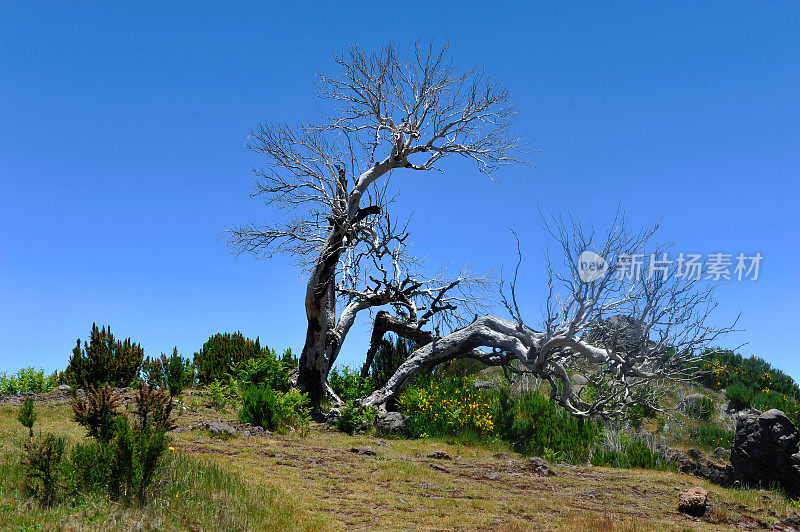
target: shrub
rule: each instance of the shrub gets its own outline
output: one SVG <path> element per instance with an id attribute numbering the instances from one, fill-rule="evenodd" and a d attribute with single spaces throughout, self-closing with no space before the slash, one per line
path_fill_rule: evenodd
<path id="1" fill-rule="evenodd" d="M 242 398 L 242 407 L 239 413 L 240 422 L 260 426 L 267 430 L 285 432 L 292 430 L 305 434 L 310 426 L 310 412 L 307 395 L 293 390 L 283 393 L 274 391 L 267 385 L 261 384 L 259 385 L 252 385 L 243 391 Z"/>
<path id="2" fill-rule="evenodd" d="M 372 388 L 368 393 L 385 385 L 399 367 L 417 347 L 416 343 L 396 336 L 393 341 L 391 339 L 383 339 L 380 343 L 369 369 L 369 381 Z M 358 397 L 365 397 L 366 393 Z"/>
<path id="3" fill-rule="evenodd" d="M 335 393 L 346 403 L 366 396 L 370 394 L 377 388 L 372 376 L 362 379 L 357 371 L 345 366 L 340 372 L 337 368 L 333 368 L 329 375 L 328 381 Z"/>
<path id="4" fill-rule="evenodd" d="M 373 425 L 376 414 L 375 409 L 366 409 L 361 405 L 354 401 L 349 401 L 341 411 L 338 419 L 336 423 L 337 430 L 344 432 L 350 435 L 360 431 L 367 432 Z"/>
<path id="5" fill-rule="evenodd" d="M 494 430 L 492 405 L 489 392 L 475 389 L 470 378 L 434 376 L 426 385 L 411 385 L 398 397 L 398 405 L 403 413 L 409 416 L 405 429 L 410 437 L 418 437 L 422 435 L 456 436 L 462 433 L 471 433 L 479 437 L 491 435 Z"/>
<path id="6" fill-rule="evenodd" d="M 736 383 L 729 385 L 725 392 L 725 396 L 731 407 L 737 410 L 740 410 L 751 406 L 754 395 L 753 391 L 744 385 L 739 383 Z"/>
<path id="7" fill-rule="evenodd" d="M 94 323 L 90 332 L 90 343 L 83 342 L 85 348 L 81 349 L 79 338 L 67 367 L 61 379 L 74 388 L 78 388 L 87 384 L 102 385 L 107 383 L 115 387 L 129 387 L 138 374 L 145 353 L 139 344 L 134 344 L 129 337 L 122 342 L 115 340 L 110 327 L 99 329 Z"/>
<path id="8" fill-rule="evenodd" d="M 171 427 L 170 414 L 172 406 L 171 398 L 167 391 L 141 381 L 137 395 L 135 415 L 138 421 L 133 427 L 127 416 L 117 412 L 118 398 L 108 384 L 101 388 L 89 386 L 86 391 L 86 399 L 74 398 L 73 409 L 77 421 L 88 429 L 89 435 L 95 438 L 96 444 L 89 446 L 77 445 L 72 454 L 74 474 L 77 480 L 86 482 L 87 489 L 93 489 L 101 486 L 107 489 L 109 495 L 113 500 L 134 501 L 141 505 L 145 503 L 147 490 L 152 482 L 161 457 L 168 446 L 167 431 Z M 96 458 L 91 461 L 92 454 Z"/>
<path id="9" fill-rule="evenodd" d="M 29 492 L 39 499 L 44 506 L 51 506 L 56 502 L 63 483 L 62 461 L 67 439 L 49 434 L 43 437 L 41 441 L 32 440 L 24 445 L 22 464 L 25 470 L 26 486 Z"/>
<path id="10" fill-rule="evenodd" d="M 745 357 L 728 350 L 718 351 L 708 352 L 700 367 L 702 371 L 700 379 L 704 386 L 717 390 L 728 387 L 733 384 L 740 384 L 755 392 L 761 390 L 771 390 L 795 399 L 800 398 L 800 388 L 791 377 L 773 367 L 761 358 L 753 356 Z"/>
<path id="11" fill-rule="evenodd" d="M 591 464 L 597 466 L 620 468 L 636 468 L 661 470 L 668 469 L 671 465 L 662 452 L 655 450 L 653 445 L 645 438 L 633 436 L 623 433 L 616 445 L 598 445 L 592 453 Z"/>
<path id="12" fill-rule="evenodd" d="M 32 398 L 27 398 L 21 406 L 17 419 L 22 425 L 29 429 L 29 434 L 31 439 L 34 437 L 33 426 L 38 416 L 34 410 L 34 402 Z"/>
<path id="13" fill-rule="evenodd" d="M 547 454 L 571 462 L 587 462 L 601 433 L 601 427 L 592 421 L 576 418 L 549 400 L 538 391 L 525 393 L 517 399 L 511 397 L 507 390 L 501 389 L 498 394 L 494 412 L 497 422 L 497 433 L 518 452 L 529 455 L 533 454 L 541 456 Z"/>
<path id="14" fill-rule="evenodd" d="M 709 420 L 715 409 L 713 400 L 709 397 L 705 396 L 689 396 L 683 400 L 682 406 L 685 413 L 689 416 L 695 419 L 705 421 Z"/>
<path id="15" fill-rule="evenodd" d="M 210 398 L 209 407 L 222 411 L 227 404 L 228 399 L 225 392 L 226 392 L 225 387 L 219 380 L 214 380 L 209 387 Z"/>
<path id="16" fill-rule="evenodd" d="M 209 338 L 202 347 L 200 351 L 194 354 L 194 363 L 199 381 L 204 384 L 209 384 L 215 380 L 222 380 L 229 374 L 236 374 L 244 365 L 247 361 L 264 357 L 272 353 L 268 348 L 261 349 L 259 338 L 253 340 L 246 338 L 241 332 L 231 333 L 218 333 Z"/>
<path id="17" fill-rule="evenodd" d="M 785 395 L 773 390 L 763 390 L 754 394 L 752 401 L 752 406 L 757 409 L 764 411 L 772 409 L 777 409 L 783 411 L 796 426 L 800 428 L 800 407 L 796 401 Z"/>
<path id="18" fill-rule="evenodd" d="M 289 354 L 288 360 L 285 352 L 283 358 L 279 360 L 274 352 L 267 349 L 260 357 L 245 361 L 239 370 L 237 376 L 238 383 L 243 389 L 253 385 L 265 384 L 274 390 L 284 392 L 288 391 L 290 386 L 289 379 L 289 373 L 292 367 L 291 350 L 287 350 Z"/>
<path id="19" fill-rule="evenodd" d="M 100 388 L 90 383 L 85 390 L 86 398 L 82 399 L 76 396 L 72 401 L 73 419 L 88 430 L 89 436 L 93 437 L 102 443 L 109 442 L 113 436 L 113 428 L 115 420 L 119 415 L 117 409 L 119 405 L 119 398 L 107 383 Z"/>
<path id="20" fill-rule="evenodd" d="M 154 359 L 146 358 L 142 364 L 142 375 L 146 384 L 153 384 L 159 387 L 167 388 L 172 396 L 178 396 L 186 388 L 191 386 L 194 381 L 194 369 L 190 360 L 183 359 L 178 353 L 176 346 L 169 357 L 162 353 L 160 358 Z"/>
<path id="21" fill-rule="evenodd" d="M 710 423 L 702 423 L 689 427 L 689 437 L 692 442 L 698 446 L 709 449 L 713 449 L 717 447 L 722 447 L 727 449 L 731 449 L 733 444 L 734 435 L 733 431 L 726 430 Z"/>
<path id="22" fill-rule="evenodd" d="M 23 368 L 12 374 L 0 373 L 0 395 L 14 395 L 26 393 L 42 393 L 47 392 L 55 388 L 58 384 L 58 371 L 46 376 L 43 369 L 36 370 L 32 367 Z"/>

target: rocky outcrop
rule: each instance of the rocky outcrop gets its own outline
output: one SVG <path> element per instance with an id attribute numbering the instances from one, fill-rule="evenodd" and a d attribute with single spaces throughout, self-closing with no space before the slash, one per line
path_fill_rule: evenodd
<path id="1" fill-rule="evenodd" d="M 738 419 L 730 461 L 734 469 L 745 485 L 768 487 L 773 483 L 779 483 L 791 496 L 796 496 L 800 491 L 800 454 L 797 447 L 800 442 L 800 433 L 788 417 L 776 408 L 759 415 L 741 415 Z"/>
<path id="2" fill-rule="evenodd" d="M 721 463 L 706 459 L 698 449 L 690 449 L 685 452 L 679 451 L 675 451 L 671 454 L 670 458 L 682 473 L 690 474 L 710 481 L 716 484 L 724 486 L 732 485 L 738 477 L 738 476 L 731 464 Z"/>

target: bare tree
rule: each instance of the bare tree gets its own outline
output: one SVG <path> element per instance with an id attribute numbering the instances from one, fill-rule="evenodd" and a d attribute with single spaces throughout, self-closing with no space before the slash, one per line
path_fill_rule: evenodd
<path id="1" fill-rule="evenodd" d="M 484 316 L 444 337 L 434 339 L 411 354 L 384 386 L 361 401 L 365 406 L 382 408 L 421 373 L 440 363 L 457 357 L 472 356 L 493 364 L 515 365 L 524 371 L 549 382 L 552 398 L 575 416 L 610 418 L 620 415 L 624 408 L 638 402 L 652 401 L 652 394 L 636 394 L 637 390 L 654 383 L 692 378 L 694 364 L 710 344 L 733 327 L 715 328 L 707 324 L 707 319 L 716 306 L 712 285 L 695 276 L 684 275 L 679 262 L 667 260 L 670 245 L 650 245 L 658 224 L 635 232 L 628 229 L 623 218 L 619 216 L 597 244 L 594 232 L 585 229 L 573 219 L 553 219 L 544 225 L 562 250 L 563 262 L 557 266 L 548 259 L 548 295 L 541 327 L 535 330 L 525 324 L 516 297 L 517 271 L 501 298 L 512 319 Z M 596 278 L 588 278 L 578 258 L 587 249 L 606 259 L 606 270 L 599 269 Z M 576 390 L 570 378 L 576 373 L 587 378 L 588 386 Z M 656 260 L 657 268 L 635 267 L 645 260 Z"/>
<path id="2" fill-rule="evenodd" d="M 516 114 L 507 88 L 487 78 L 479 68 L 458 70 L 447 56 L 447 45 L 440 48 L 416 44 L 410 55 L 404 58 L 392 44 L 372 53 L 353 46 L 335 59 L 340 71 L 334 75 L 318 74 L 318 95 L 333 104 L 318 122 L 293 127 L 263 123 L 251 135 L 248 147 L 266 158 L 263 168 L 254 170 L 257 180 L 254 194 L 287 214 L 283 223 L 250 224 L 230 230 L 228 240 L 234 252 L 267 257 L 283 251 L 294 255 L 310 271 L 305 298 L 307 333 L 299 364 L 298 385 L 309 393 L 313 405 L 317 406 L 325 393 L 328 373 L 341 345 L 342 331 L 352 323 L 351 315 L 378 302 L 378 293 L 387 294 L 379 288 L 368 294 L 350 293 L 350 311 L 344 321 L 336 317 L 337 285 L 337 276 L 344 274 L 343 254 L 376 255 L 403 241 L 405 231 L 389 224 L 385 206 L 391 201 L 386 194 L 388 178 L 396 170 L 437 171 L 442 160 L 455 154 L 474 161 L 481 172 L 489 174 L 501 166 L 517 161 L 518 141 L 509 131 Z"/>

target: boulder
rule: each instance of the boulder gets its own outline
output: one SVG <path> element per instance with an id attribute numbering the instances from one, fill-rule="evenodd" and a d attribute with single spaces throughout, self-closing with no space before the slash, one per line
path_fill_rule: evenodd
<path id="1" fill-rule="evenodd" d="M 679 512 L 687 514 L 696 517 L 700 517 L 705 513 L 708 502 L 708 492 L 700 487 L 694 487 L 689 489 L 684 489 L 679 492 L 679 501 L 678 508 Z"/>
<path id="2" fill-rule="evenodd" d="M 62 384 L 55 388 L 56 391 L 63 393 L 70 393 L 72 389 L 70 385 L 66 384 Z"/>
<path id="3" fill-rule="evenodd" d="M 363 447 L 354 447 L 350 449 L 350 452 L 361 455 L 372 456 L 378 455 L 377 454 L 374 449 L 368 446 Z"/>
<path id="4" fill-rule="evenodd" d="M 381 412 L 376 417 L 376 425 L 379 430 L 388 433 L 399 432 L 404 429 L 408 416 L 398 412 Z"/>
<path id="5" fill-rule="evenodd" d="M 776 408 L 759 415 L 752 414 L 740 416 L 737 421 L 736 432 L 730 458 L 732 466 L 745 484 L 767 487 L 772 483 L 779 483 L 790 496 L 797 496 L 800 491 L 800 454 L 797 447 L 800 442 L 800 433 L 788 417 Z"/>
<path id="6" fill-rule="evenodd" d="M 234 427 L 229 424 L 223 422 L 211 421 L 203 423 L 203 427 L 207 429 L 214 435 L 226 435 L 235 436 L 237 435 L 237 431 Z"/>
<path id="7" fill-rule="evenodd" d="M 437 459 L 450 460 L 453 458 L 446 452 L 441 450 L 437 450 L 432 452 L 427 455 L 428 458 Z"/>
<path id="8" fill-rule="evenodd" d="M 476 381 L 473 385 L 474 388 L 479 389 L 488 390 L 492 390 L 497 388 L 496 384 L 490 381 Z"/>
<path id="9" fill-rule="evenodd" d="M 527 460 L 526 468 L 533 471 L 536 474 L 540 476 L 556 476 L 556 474 L 551 468 L 547 461 L 541 458 L 536 457 L 532 457 Z"/>

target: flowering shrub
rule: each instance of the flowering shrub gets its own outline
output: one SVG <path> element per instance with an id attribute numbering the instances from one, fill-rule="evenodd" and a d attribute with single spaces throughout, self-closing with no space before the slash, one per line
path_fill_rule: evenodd
<path id="1" fill-rule="evenodd" d="M 472 432 L 481 435 L 491 435 L 494 430 L 494 426 L 492 402 L 490 393 L 473 388 L 471 379 L 459 377 L 433 377 L 428 384 L 408 387 L 398 399 L 398 404 L 402 412 L 409 416 L 406 429 L 409 436 L 416 437 L 431 435 L 453 435 L 463 432 Z"/>

